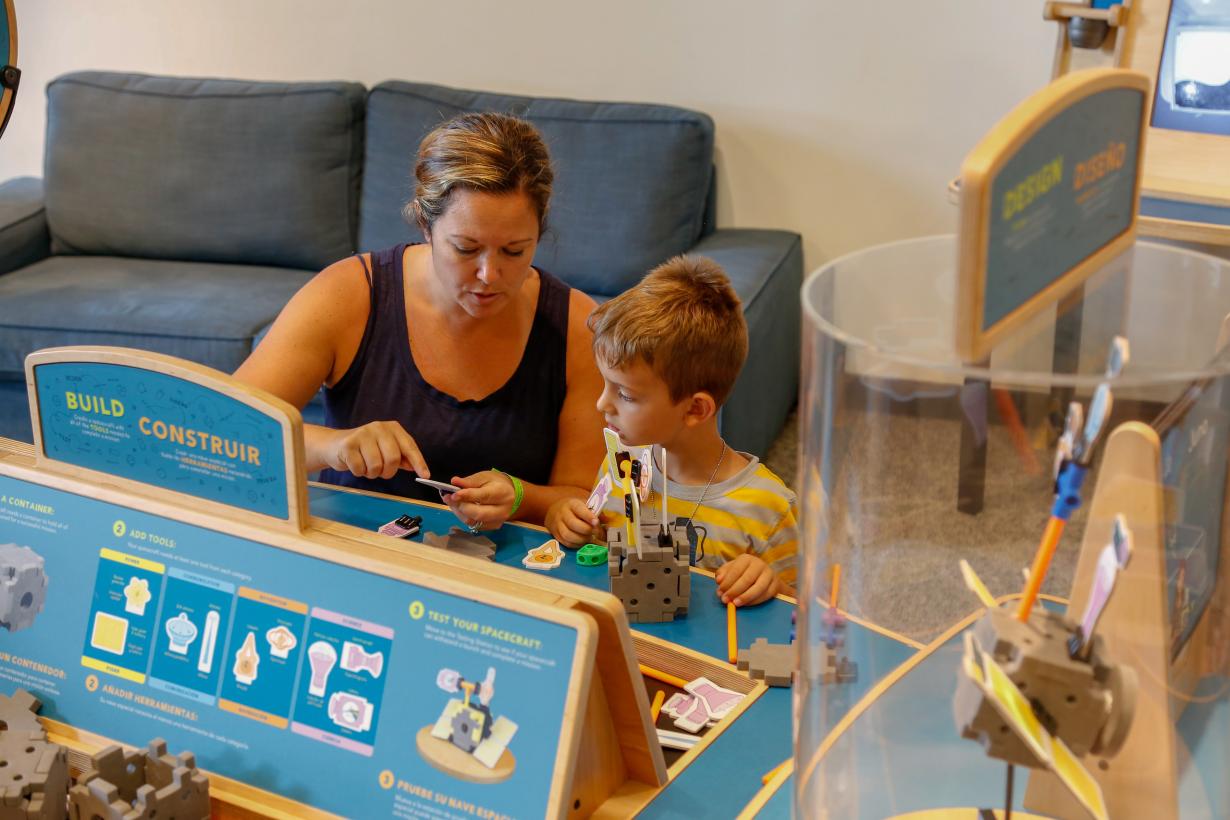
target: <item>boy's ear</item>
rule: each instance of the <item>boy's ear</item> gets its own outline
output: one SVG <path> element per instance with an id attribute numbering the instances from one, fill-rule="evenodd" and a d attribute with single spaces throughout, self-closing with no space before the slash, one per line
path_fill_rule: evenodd
<path id="1" fill-rule="evenodd" d="M 685 426 L 695 426 L 706 422 L 715 416 L 718 406 L 712 395 L 705 391 L 699 391 L 691 395 L 684 419 Z"/>

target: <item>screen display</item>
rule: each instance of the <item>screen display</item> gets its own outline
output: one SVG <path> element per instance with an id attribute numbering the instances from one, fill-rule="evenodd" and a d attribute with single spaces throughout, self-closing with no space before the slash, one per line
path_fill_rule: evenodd
<path id="1" fill-rule="evenodd" d="M 1230 0 L 1173 0 L 1156 86 L 1152 126 L 1160 128 L 1208 133 L 1230 137 Z"/>

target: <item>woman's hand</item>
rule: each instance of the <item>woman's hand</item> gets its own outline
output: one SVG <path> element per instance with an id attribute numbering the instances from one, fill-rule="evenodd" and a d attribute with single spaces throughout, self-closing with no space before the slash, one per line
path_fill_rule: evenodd
<path id="1" fill-rule="evenodd" d="M 548 510 L 545 521 L 545 526 L 554 538 L 567 547 L 578 548 L 589 542 L 603 543 L 605 539 L 600 539 L 599 532 L 601 522 L 599 516 L 587 508 L 585 502 L 578 498 L 566 497 L 554 502 Z"/>
<path id="2" fill-rule="evenodd" d="M 516 495 L 511 479 L 505 474 L 493 470 L 484 471 L 465 477 L 455 477 L 449 482 L 463 489 L 454 493 L 442 493 L 441 497 L 458 518 L 472 530 L 497 529 L 510 518 Z"/>
<path id="3" fill-rule="evenodd" d="M 313 436 L 312 446 L 318 450 L 321 460 L 334 470 L 346 472 L 365 478 L 391 478 L 401 469 L 411 470 L 421 477 L 428 478 L 430 474 L 425 461 L 415 441 L 397 421 L 376 421 L 351 429 L 335 430 L 319 427 Z"/>

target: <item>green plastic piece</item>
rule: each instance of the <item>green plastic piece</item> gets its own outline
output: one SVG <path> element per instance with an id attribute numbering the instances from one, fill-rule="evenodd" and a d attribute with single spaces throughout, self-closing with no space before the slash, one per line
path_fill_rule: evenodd
<path id="1" fill-rule="evenodd" d="M 576 554 L 576 561 L 578 565 L 593 566 L 607 563 L 608 558 L 608 550 L 606 546 L 599 545 L 590 543 L 581 547 Z"/>

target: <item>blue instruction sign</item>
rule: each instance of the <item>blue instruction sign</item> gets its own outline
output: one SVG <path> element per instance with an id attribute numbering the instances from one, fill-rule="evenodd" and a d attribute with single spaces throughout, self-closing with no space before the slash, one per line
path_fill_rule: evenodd
<path id="1" fill-rule="evenodd" d="M 986 359 L 997 341 L 1058 301 L 1130 245 L 1136 233 L 1149 79 L 1141 73 L 1120 69 L 1095 69 L 1067 74 L 1022 102 L 986 135 L 964 160 L 960 180 L 960 221 L 956 307 L 956 349 L 968 362 Z"/>
<path id="2" fill-rule="evenodd" d="M 98 362 L 49 362 L 34 367 L 42 447 L 49 458 L 282 519 L 290 517 L 290 500 L 282 423 L 234 397 L 186 379 L 133 366 Z"/>
<path id="3" fill-rule="evenodd" d="M 1063 110 L 1020 147 L 998 172 L 992 185 L 989 237 L 986 254 L 986 283 L 982 317 L 983 329 L 990 328 L 1102 247 L 1129 230 L 1136 214 L 1137 173 L 1146 95 L 1134 88 L 1112 88 L 1089 96 Z"/>
<path id="4" fill-rule="evenodd" d="M 562 738 L 574 736 L 564 717 L 579 706 L 578 670 L 592 662 L 589 623 L 570 614 L 551 620 L 63 490 L 0 474 L 0 537 L 32 591 L 23 614 L 0 628 L 0 693 L 23 687 L 44 700 L 43 716 L 138 747 L 163 736 L 173 751 L 192 750 L 201 768 L 339 815 L 368 818 L 543 817 L 550 809 Z M 148 412 L 132 394 L 113 392 L 128 411 Z"/>

